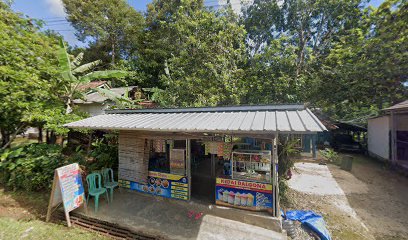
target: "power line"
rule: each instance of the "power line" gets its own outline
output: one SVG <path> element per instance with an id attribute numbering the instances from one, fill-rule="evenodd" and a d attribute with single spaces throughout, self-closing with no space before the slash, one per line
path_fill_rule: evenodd
<path id="1" fill-rule="evenodd" d="M 45 21 L 43 22 L 52 23 L 64 22 L 68 22 L 68 20 L 51 20 L 49 21 Z"/>
<path id="2" fill-rule="evenodd" d="M 69 25 L 72 23 L 67 22 L 65 23 L 58 23 L 44 24 L 46 26 L 58 26 L 65 25 Z"/>
<path id="3" fill-rule="evenodd" d="M 48 18 L 38 18 L 42 20 L 47 20 L 60 19 L 65 19 L 65 17 L 48 17 L 50 18 L 46 17 Z"/>
<path id="4" fill-rule="evenodd" d="M 61 32 L 73 32 L 76 30 L 66 29 L 62 29 L 60 30 L 56 29 L 58 30 L 52 29 L 46 29 L 49 30 Z"/>

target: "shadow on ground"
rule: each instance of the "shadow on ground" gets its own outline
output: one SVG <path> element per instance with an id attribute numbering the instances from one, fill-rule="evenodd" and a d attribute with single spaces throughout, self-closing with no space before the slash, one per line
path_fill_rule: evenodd
<path id="1" fill-rule="evenodd" d="M 14 191 L 7 191 L 4 187 L 0 186 L 0 217 L 11 217 L 15 219 L 22 220 L 27 220 L 36 219 L 45 220 L 47 209 L 48 204 L 49 194 L 45 192 L 38 192 Z"/>

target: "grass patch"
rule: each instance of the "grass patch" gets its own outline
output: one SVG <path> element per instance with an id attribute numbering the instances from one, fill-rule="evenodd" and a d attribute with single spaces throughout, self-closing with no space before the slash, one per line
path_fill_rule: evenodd
<path id="1" fill-rule="evenodd" d="M 34 139 L 29 139 L 26 137 L 18 137 L 16 138 L 15 138 L 13 142 L 11 144 L 11 148 L 17 147 L 21 147 L 32 143 L 36 143 L 39 141 Z"/>
<path id="2" fill-rule="evenodd" d="M 49 193 L 45 192 L 37 192 L 15 191 L 8 191 L 1 187 L 0 188 L 0 217 L 8 216 L 16 214 L 13 218 L 18 219 L 34 219 L 45 219 L 46 212 L 48 207 Z M 20 215 L 19 213 L 25 213 Z"/>
<path id="3" fill-rule="evenodd" d="M 51 223 L 46 223 L 42 221 L 37 220 L 25 221 L 20 221 L 10 218 L 0 218 L 0 239 L 55 239 L 67 240 L 76 239 L 88 240 L 99 239 L 108 239 L 106 237 L 80 229 L 76 228 L 68 228 L 62 225 Z"/>
<path id="4" fill-rule="evenodd" d="M 86 240 L 91 239 L 109 239 L 107 237 L 75 227 L 70 228 L 66 227 L 66 222 L 62 221 L 57 223 L 46 223 L 45 218 L 49 197 L 49 192 L 6 191 L 0 185 L 0 240 L 5 239 L 82 239 Z"/>

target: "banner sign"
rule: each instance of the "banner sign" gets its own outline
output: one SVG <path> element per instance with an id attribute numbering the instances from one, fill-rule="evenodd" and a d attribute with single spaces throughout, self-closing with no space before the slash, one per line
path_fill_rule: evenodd
<path id="1" fill-rule="evenodd" d="M 185 162 L 186 164 L 185 158 L 186 160 L 185 154 L 185 150 L 183 149 L 172 149 L 170 152 L 170 168 L 171 172 L 175 173 L 184 174 L 185 172 Z"/>
<path id="2" fill-rule="evenodd" d="M 58 206 L 62 203 L 64 207 L 65 214 L 67 219 L 68 225 L 69 227 L 71 224 L 69 218 L 69 212 L 81 206 L 84 202 L 85 197 L 79 165 L 75 163 L 69 165 L 61 167 L 55 170 L 50 200 L 48 208 L 47 217 L 48 222 L 51 215 L 52 208 Z"/>
<path id="3" fill-rule="evenodd" d="M 229 179 L 217 178 L 215 183 L 219 186 L 229 187 L 231 188 L 244 189 L 262 192 L 268 193 L 272 193 L 272 185 L 270 184 L 260 183 L 256 182 L 246 181 L 235 180 Z"/>
<path id="4" fill-rule="evenodd" d="M 119 183 L 121 187 L 127 188 L 141 192 L 150 194 L 164 197 L 184 200 L 188 200 L 189 195 L 188 188 L 189 190 L 188 182 L 188 178 L 185 176 L 165 173 L 155 172 L 149 171 L 149 174 L 147 184 L 144 184 L 136 182 L 123 180 L 119 179 Z"/>
<path id="5" fill-rule="evenodd" d="M 225 206 L 238 208 L 247 210 L 260 211 L 271 211 L 273 206 L 272 195 L 272 185 L 268 184 L 246 181 L 242 181 L 229 179 L 217 178 L 216 181 L 216 204 Z"/>

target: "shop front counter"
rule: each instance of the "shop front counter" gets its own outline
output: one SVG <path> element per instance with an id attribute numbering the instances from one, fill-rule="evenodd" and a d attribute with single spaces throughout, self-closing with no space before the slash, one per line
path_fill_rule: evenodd
<path id="1" fill-rule="evenodd" d="M 271 151 L 265 150 L 241 150 L 232 152 L 232 157 L 228 167 L 224 167 L 224 175 L 218 175 L 216 182 L 216 204 L 231 207 L 255 211 L 268 211 L 272 212 L 273 208 L 273 188 L 271 182 L 272 171 L 271 164 Z"/>
<path id="2" fill-rule="evenodd" d="M 272 195 L 273 197 L 272 188 L 272 184 L 262 183 L 254 181 L 245 181 L 232 179 L 227 176 L 224 176 L 216 178 L 216 204 L 219 205 L 255 211 L 265 211 L 272 212 L 273 203 Z"/>

